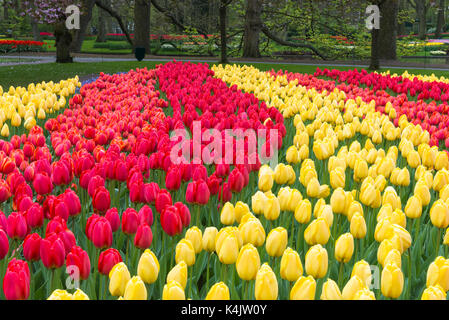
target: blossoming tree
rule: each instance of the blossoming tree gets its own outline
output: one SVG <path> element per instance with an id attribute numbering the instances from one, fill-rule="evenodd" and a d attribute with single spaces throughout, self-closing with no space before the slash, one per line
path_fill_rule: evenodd
<path id="1" fill-rule="evenodd" d="M 22 3 L 24 10 L 24 14 L 27 15 L 39 23 L 54 24 L 54 29 L 56 52 L 56 62 L 65 63 L 74 61 L 73 60 L 70 54 L 70 46 L 72 42 L 72 34 L 67 28 L 65 23 L 68 17 L 66 10 L 69 5 L 76 5 L 80 7 L 79 1 L 73 0 L 32 0 L 34 1 L 27 0 Z"/>

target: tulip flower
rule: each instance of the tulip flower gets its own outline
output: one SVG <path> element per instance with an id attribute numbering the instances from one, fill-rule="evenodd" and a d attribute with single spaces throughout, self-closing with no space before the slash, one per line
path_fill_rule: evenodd
<path id="1" fill-rule="evenodd" d="M 295 209 L 295 218 L 298 223 L 305 224 L 309 222 L 311 218 L 312 207 L 310 201 L 307 199 L 303 199 L 305 200 L 301 200 Z"/>
<path id="2" fill-rule="evenodd" d="M 106 250 L 101 252 L 99 257 L 98 264 L 98 270 L 101 274 L 105 275 L 109 275 L 110 272 L 113 267 L 117 264 L 123 261 L 120 254 L 118 250 L 113 248 L 110 248 Z"/>
<path id="3" fill-rule="evenodd" d="M 188 266 L 192 266 L 195 262 L 195 250 L 191 241 L 186 239 L 181 239 L 176 246 L 176 253 L 175 260 L 177 264 L 182 261 L 185 261 Z"/>
<path id="4" fill-rule="evenodd" d="M 365 288 L 365 284 L 361 278 L 360 280 L 360 277 L 356 275 L 352 276 L 349 281 L 348 281 L 342 291 L 342 296 L 343 300 L 354 300 L 357 293 L 359 291 Z"/>
<path id="5" fill-rule="evenodd" d="M 381 275 L 381 291 L 384 296 L 390 298 L 398 298 L 401 294 L 403 289 L 404 283 L 404 277 L 402 272 L 399 267 L 395 264 L 388 263 L 383 269 Z"/>
<path id="6" fill-rule="evenodd" d="M 201 252 L 203 248 L 202 243 L 202 233 L 200 229 L 195 226 L 190 228 L 186 231 L 185 238 L 185 239 L 190 241 L 192 244 L 194 248 L 195 252 L 195 254 L 197 254 Z"/>
<path id="7" fill-rule="evenodd" d="M 137 272 L 140 278 L 146 283 L 150 284 L 154 283 L 157 279 L 159 274 L 160 267 L 158 259 L 155 255 L 150 249 L 146 249 L 139 259 L 138 267 Z"/>
<path id="8" fill-rule="evenodd" d="M 255 296 L 256 300 L 276 300 L 278 297 L 278 285 L 276 277 L 274 273 L 268 264 L 264 263 L 261 267 L 257 273 L 255 283 Z"/>
<path id="9" fill-rule="evenodd" d="M 126 286 L 131 277 L 127 267 L 123 262 L 120 262 L 114 266 L 111 270 L 109 274 L 109 280 L 110 278 L 109 287 L 109 291 L 112 296 L 124 296 Z"/>
<path id="10" fill-rule="evenodd" d="M 140 277 L 139 276 L 135 276 L 130 279 L 126 285 L 125 290 L 123 296 L 125 301 L 126 300 L 147 300 L 147 291 L 144 283 Z"/>
<path id="11" fill-rule="evenodd" d="M 212 286 L 206 296 L 205 300 L 230 300 L 230 294 L 229 289 L 224 282 L 218 282 Z"/>
<path id="12" fill-rule="evenodd" d="M 297 281 L 299 277 L 303 275 L 303 267 L 298 253 L 291 248 L 287 248 L 284 252 L 282 256 L 281 262 L 280 271 L 281 278 L 287 280 L 291 282 Z"/>
<path id="13" fill-rule="evenodd" d="M 348 262 L 351 260 L 354 250 L 354 241 L 353 237 L 351 233 L 346 233 L 342 235 L 336 240 L 335 249 L 335 257 L 339 262 L 344 263 Z"/>
<path id="14" fill-rule="evenodd" d="M 7 300 L 26 300 L 29 298 L 30 290 L 30 273 L 28 265 L 25 261 L 19 260 L 13 258 L 8 264 L 4 277 L 3 282 L 3 292 Z"/>
<path id="15" fill-rule="evenodd" d="M 144 250 L 142 249 L 146 249 L 150 247 L 153 239 L 153 235 L 151 229 L 151 228 L 148 224 L 144 223 L 140 225 L 139 226 L 135 235 L 134 241 L 134 245 L 138 248 Z"/>
<path id="16" fill-rule="evenodd" d="M 4 259 L 8 253 L 9 251 L 9 243 L 8 238 L 5 231 L 0 227 L 0 260 Z M 26 259 L 28 258 L 26 257 L 25 257 Z M 27 252 L 28 254 L 28 251 Z"/>
<path id="17" fill-rule="evenodd" d="M 272 229 L 268 235 L 266 241 L 266 250 L 269 255 L 273 257 L 280 257 L 283 253 L 287 245 L 288 239 L 288 234 L 286 229 L 282 227 L 277 227 L 279 228 Z"/>
<path id="18" fill-rule="evenodd" d="M 53 233 L 41 240 L 40 247 L 40 256 L 43 263 L 45 267 L 51 269 L 60 268 L 64 264 L 65 260 L 65 249 L 63 241 L 55 234 Z"/>
<path id="19" fill-rule="evenodd" d="M 187 282 L 187 273 L 188 271 L 186 262 L 182 259 L 180 262 L 173 267 L 167 275 L 167 279 L 166 280 L 169 284 L 171 280 L 175 280 L 177 283 L 181 285 L 183 289 L 185 289 Z"/>
<path id="20" fill-rule="evenodd" d="M 328 268 L 328 256 L 327 252 L 325 248 L 318 244 L 311 247 L 306 254 L 305 261 L 305 269 L 307 274 L 312 275 L 316 279 L 324 277 L 327 272 Z"/>
<path id="21" fill-rule="evenodd" d="M 446 292 L 449 290 L 449 260 L 442 257 L 438 256 L 429 266 L 427 273 L 427 278 L 426 283 L 427 287 L 438 285 Z"/>
<path id="22" fill-rule="evenodd" d="M 301 276 L 296 282 L 294 286 L 292 288 L 290 294 L 290 300 L 314 300 L 315 296 L 316 287 L 316 283 L 315 279 L 311 276 L 306 276 L 308 277 Z"/>
<path id="23" fill-rule="evenodd" d="M 323 300 L 341 300 L 343 299 L 342 294 L 336 282 L 331 279 L 328 279 L 323 285 L 320 299 Z"/>
<path id="24" fill-rule="evenodd" d="M 421 300 L 446 300 L 446 292 L 438 285 L 434 286 L 431 286 L 425 289 L 421 297 Z"/>
<path id="25" fill-rule="evenodd" d="M 128 235 L 135 234 L 137 231 L 139 224 L 139 219 L 137 211 L 132 208 L 128 208 L 123 212 L 122 217 L 122 224 L 121 222 L 123 232 Z"/>
<path id="26" fill-rule="evenodd" d="M 256 248 L 252 244 L 248 243 L 241 248 L 236 261 L 236 269 L 239 276 L 242 280 L 248 281 L 256 279 L 257 273 L 260 267 L 260 259 L 259 254 Z"/>
<path id="27" fill-rule="evenodd" d="M 220 220 L 223 225 L 231 225 L 234 223 L 235 219 L 235 209 L 233 205 L 229 202 L 226 202 L 223 207 L 220 214 Z"/>
<path id="28" fill-rule="evenodd" d="M 90 260 L 88 255 L 86 251 L 84 251 L 81 247 L 77 246 L 73 246 L 68 254 L 66 258 L 66 264 L 69 274 L 73 279 L 77 280 L 76 278 L 78 275 L 81 280 L 85 280 L 89 277 L 91 266 Z M 70 267 L 75 265 L 76 271 Z"/>
<path id="29" fill-rule="evenodd" d="M 16 240 L 22 240 L 26 237 L 28 229 L 27 230 L 27 225 L 25 217 L 20 213 L 18 212 L 13 212 L 8 216 L 7 221 L 7 231 L 9 238 Z"/>
<path id="30" fill-rule="evenodd" d="M 164 286 L 163 291 L 162 300 L 185 300 L 185 295 L 183 287 L 176 281 L 175 280 L 171 280 Z"/>
<path id="31" fill-rule="evenodd" d="M 234 264 L 236 261 L 238 257 L 239 251 L 239 242 L 237 238 L 234 234 L 228 234 L 223 240 L 222 244 L 219 246 L 217 246 L 217 240 L 216 243 L 216 248 L 219 259 L 221 263 L 226 264 Z"/>
<path id="32" fill-rule="evenodd" d="M 211 252 L 215 251 L 215 239 L 217 235 L 218 231 L 215 227 L 207 227 L 204 231 L 204 233 L 202 237 L 202 249 L 210 253 Z"/>
<path id="33" fill-rule="evenodd" d="M 353 237 L 357 239 L 361 239 L 365 237 L 366 235 L 367 229 L 365 220 L 362 214 L 358 212 L 356 212 L 352 217 L 350 223 L 350 231 Z"/>
<path id="34" fill-rule="evenodd" d="M 309 245 L 313 245 L 318 244 L 324 245 L 328 242 L 330 235 L 330 231 L 329 227 L 324 218 L 319 218 L 312 221 L 307 227 L 304 232 L 304 239 Z"/>

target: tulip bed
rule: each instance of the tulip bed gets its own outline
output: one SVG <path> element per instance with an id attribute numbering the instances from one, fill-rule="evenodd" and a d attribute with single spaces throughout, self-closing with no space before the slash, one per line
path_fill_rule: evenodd
<path id="1" fill-rule="evenodd" d="M 449 231 L 449 180 L 448 135 L 447 79 L 408 75 L 372 74 L 362 71 L 319 70 L 313 75 L 284 72 L 263 72 L 253 67 L 170 62 L 150 70 L 145 68 L 114 75 L 100 74 L 98 78 L 81 85 L 78 78 L 9 89 L 0 95 L 1 136 L 0 145 L 0 259 L 1 299 L 43 299 L 66 300 L 99 299 L 293 299 L 445 299 L 449 286 Z M 241 130 L 262 131 L 263 143 L 256 146 L 249 138 L 229 133 Z M 268 159 L 277 154 L 279 163 L 270 167 Z M 216 146 L 222 146 L 226 152 L 219 153 Z M 213 128 L 218 135 L 207 135 Z"/>

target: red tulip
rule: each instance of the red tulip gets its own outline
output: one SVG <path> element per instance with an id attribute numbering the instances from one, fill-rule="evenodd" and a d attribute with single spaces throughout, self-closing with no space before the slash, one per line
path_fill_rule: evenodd
<path id="1" fill-rule="evenodd" d="M 85 280 L 89 277 L 91 266 L 89 256 L 86 251 L 84 251 L 81 247 L 77 246 L 73 246 L 67 256 L 66 261 L 67 270 L 70 270 L 70 266 L 75 266 L 77 269 L 77 273 L 74 269 L 73 271 L 68 273 L 72 278 L 76 280 L 75 276 L 78 274 L 81 280 Z"/>
<path id="2" fill-rule="evenodd" d="M 52 164 L 53 171 L 52 169 L 52 180 L 54 185 L 67 185 L 70 183 L 72 176 L 71 178 L 71 173 L 69 169 L 66 164 L 62 161 L 57 161 Z"/>
<path id="3" fill-rule="evenodd" d="M 92 202 L 94 210 L 101 213 L 105 212 L 109 209 L 111 200 L 109 192 L 104 186 L 99 186 L 96 190 L 93 197 Z"/>
<path id="4" fill-rule="evenodd" d="M 110 248 L 100 253 L 98 264 L 98 269 L 101 274 L 105 275 L 109 275 L 109 273 L 113 266 L 123 261 L 120 254 L 118 250 L 113 248 Z"/>
<path id="5" fill-rule="evenodd" d="M 62 218 L 59 216 L 57 216 L 53 218 L 47 223 L 45 237 L 46 235 L 46 237 L 52 233 L 58 233 L 67 229 L 66 221 Z"/>
<path id="6" fill-rule="evenodd" d="M 109 222 L 111 224 L 111 228 L 112 232 L 116 232 L 119 229 L 120 225 L 120 216 L 119 216 L 117 208 L 111 208 L 106 212 L 105 217 Z"/>
<path id="7" fill-rule="evenodd" d="M 144 223 L 140 225 L 139 224 L 134 240 L 134 245 L 138 248 L 143 250 L 146 249 L 150 247 L 152 242 L 153 236 L 151 228 L 148 224 Z"/>
<path id="8" fill-rule="evenodd" d="M 177 208 L 177 209 L 181 219 L 183 227 L 185 227 L 189 226 L 191 220 L 191 216 L 189 208 L 183 203 L 182 202 L 178 202 L 173 205 Z"/>
<path id="9" fill-rule="evenodd" d="M 183 226 L 182 222 L 181 217 L 178 210 L 175 206 L 167 206 L 161 214 L 161 225 L 163 229 L 169 236 L 173 236 L 177 234 L 181 233 Z"/>
<path id="10" fill-rule="evenodd" d="M 25 217 L 20 213 L 18 212 L 13 212 L 8 216 L 7 221 L 7 231 L 9 238 L 16 240 L 22 240 L 26 237 L 28 230 L 28 228 Z"/>
<path id="11" fill-rule="evenodd" d="M 28 235 L 25 239 L 23 243 L 23 254 L 26 260 L 31 261 L 39 261 L 40 259 L 40 250 L 41 238 L 38 233 L 33 233 Z"/>
<path id="12" fill-rule="evenodd" d="M 231 173 L 229 177 L 229 185 L 232 192 L 236 193 L 240 193 L 242 190 L 244 186 L 244 178 L 241 172 L 236 167 Z"/>
<path id="13" fill-rule="evenodd" d="M 144 205 L 139 211 L 138 214 L 140 222 L 140 224 L 145 223 L 152 227 L 153 223 L 153 214 L 152 210 L 148 205 Z"/>
<path id="14" fill-rule="evenodd" d="M 58 236 L 62 241 L 64 245 L 65 253 L 66 256 L 70 250 L 75 246 L 76 246 L 76 239 L 72 231 L 68 229 L 66 229 L 57 233 Z"/>
<path id="15" fill-rule="evenodd" d="M 0 260 L 4 259 L 8 253 L 9 249 L 9 241 L 5 231 L 1 228 L 0 229 Z"/>
<path id="16" fill-rule="evenodd" d="M 155 203 L 155 201 L 160 189 L 159 188 L 158 184 L 154 182 L 149 182 L 151 183 L 145 183 L 143 189 L 143 200 L 147 203 Z"/>
<path id="17" fill-rule="evenodd" d="M 53 233 L 41 240 L 40 251 L 40 256 L 43 263 L 45 267 L 51 269 L 60 268 L 64 264 L 65 258 L 65 249 L 63 241 L 59 238 L 57 234 Z"/>
<path id="18" fill-rule="evenodd" d="M 223 184 L 220 188 L 218 200 L 222 202 L 226 202 L 230 201 L 232 197 L 232 193 L 228 184 L 229 183 L 223 183 Z"/>
<path id="19" fill-rule="evenodd" d="M 181 176 L 180 171 L 177 166 L 173 166 L 167 173 L 165 182 L 166 184 L 166 188 L 169 190 L 177 190 L 180 188 L 181 182 Z"/>
<path id="20" fill-rule="evenodd" d="M 51 180 L 49 176 L 47 174 L 43 173 L 36 173 L 33 182 L 33 187 L 37 194 L 41 195 L 45 195 L 51 193 L 53 189 L 53 185 Z"/>
<path id="21" fill-rule="evenodd" d="M 163 189 L 161 189 L 158 194 L 156 198 L 155 205 L 157 212 L 161 213 L 166 207 L 172 205 L 172 200 L 171 195 L 167 190 Z"/>
<path id="22" fill-rule="evenodd" d="M 9 199 L 11 196 L 11 192 L 9 187 L 5 180 L 1 179 L 0 180 L 0 203 L 2 203 Z"/>
<path id="23" fill-rule="evenodd" d="M 128 208 L 123 212 L 122 217 L 122 230 L 125 234 L 129 235 L 131 234 L 135 234 L 139 225 L 139 221 L 140 221 L 138 214 L 136 210 L 132 208 Z"/>
<path id="24" fill-rule="evenodd" d="M 88 193 L 90 197 L 94 198 L 95 193 L 99 187 L 103 187 L 105 186 L 105 182 L 103 178 L 101 176 L 97 175 L 96 175 L 92 177 L 91 178 L 88 184 Z"/>
<path id="25" fill-rule="evenodd" d="M 64 202 L 67 204 L 69 211 L 69 216 L 77 216 L 81 211 L 81 205 L 80 200 L 78 196 L 74 191 L 70 189 L 66 189 L 63 195 Z"/>
<path id="26" fill-rule="evenodd" d="M 43 208 L 37 203 L 33 203 L 27 210 L 25 215 L 27 224 L 30 229 L 32 229 L 39 228 L 43 226 L 44 218 Z"/>
<path id="27" fill-rule="evenodd" d="M 209 200 L 210 196 L 210 192 L 206 182 L 203 180 L 198 180 L 197 191 L 195 198 L 196 201 L 195 202 L 201 205 L 207 204 Z"/>
<path id="28" fill-rule="evenodd" d="M 3 291 L 5 296 L 7 300 L 27 300 L 29 296 L 30 292 L 30 273 L 28 265 L 25 261 L 19 260 L 13 258 L 8 264 L 7 270 L 3 280 Z"/>
<path id="29" fill-rule="evenodd" d="M 102 249 L 110 247 L 112 244 L 112 238 L 113 238 L 111 225 L 108 220 L 104 217 L 99 217 L 95 219 L 90 227 L 90 238 L 96 248 Z"/>

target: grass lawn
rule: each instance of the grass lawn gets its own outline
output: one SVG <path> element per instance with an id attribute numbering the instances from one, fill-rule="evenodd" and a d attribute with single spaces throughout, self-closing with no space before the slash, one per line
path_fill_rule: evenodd
<path id="1" fill-rule="evenodd" d="M 35 82 L 48 81 L 52 80 L 57 81 L 64 79 L 71 78 L 77 75 L 83 77 L 102 72 L 110 74 L 120 72 L 125 72 L 131 69 L 147 67 L 148 68 L 154 68 L 156 64 L 164 63 L 162 62 L 149 62 L 126 61 L 124 62 L 110 62 L 60 64 L 52 63 L 8 66 L 0 66 L 0 84 L 5 90 L 11 86 L 26 86 L 30 83 Z M 263 71 L 284 69 L 292 72 L 307 73 L 311 74 L 315 72 L 317 66 L 311 66 L 287 64 L 278 64 L 258 63 L 253 65 Z M 437 76 L 447 75 L 447 71 L 426 69 L 422 70 L 416 69 L 408 69 L 409 72 L 415 74 L 427 74 L 429 75 L 433 73 Z M 348 67 L 327 67 L 331 69 L 349 70 L 354 68 Z M 392 69 L 391 73 L 403 73 L 406 69 Z M 319 66 L 323 69 L 326 66 Z M 388 69 L 383 69 L 380 71 L 385 71 Z"/>

